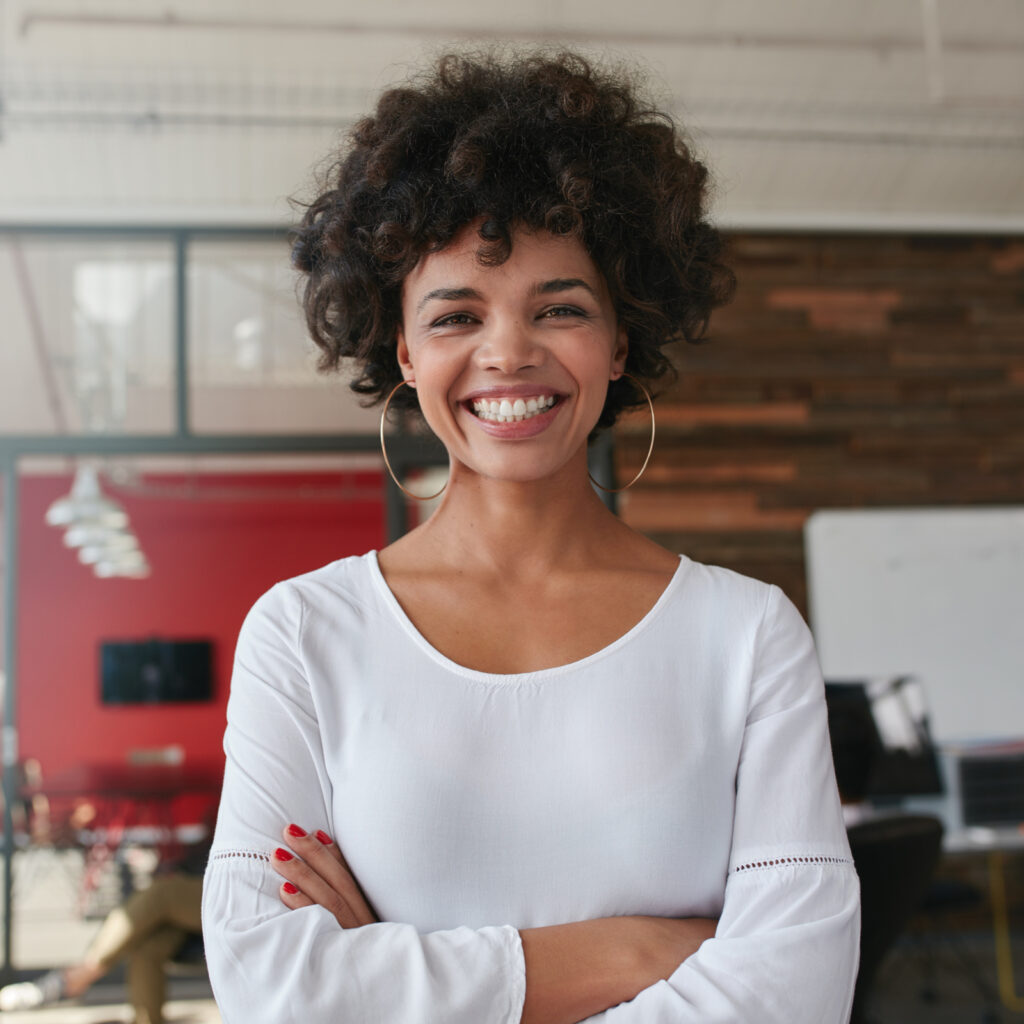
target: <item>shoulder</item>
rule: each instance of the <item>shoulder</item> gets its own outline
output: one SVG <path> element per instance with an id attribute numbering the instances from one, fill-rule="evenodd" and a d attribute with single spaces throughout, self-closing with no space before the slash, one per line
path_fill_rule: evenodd
<path id="1" fill-rule="evenodd" d="M 247 695 L 264 694 L 270 691 L 310 710 L 310 691 L 317 674 L 311 671 L 319 651 L 329 663 L 339 644 L 350 644 L 364 634 L 361 625 L 367 618 L 364 607 L 372 592 L 372 552 L 367 555 L 341 559 L 315 570 L 277 583 L 257 599 L 242 624 L 236 648 L 231 690 L 236 719 Z"/>
<path id="2" fill-rule="evenodd" d="M 316 569 L 276 583 L 257 599 L 246 616 L 241 629 L 240 644 L 255 638 L 274 636 L 297 643 L 309 624 L 325 617 L 337 623 L 343 622 L 348 614 L 361 617 L 366 606 L 379 598 L 375 584 L 375 551 L 361 555 L 342 558 Z"/>
<path id="3" fill-rule="evenodd" d="M 701 622 L 707 636 L 717 636 L 732 644 L 740 643 L 749 648 L 757 646 L 764 630 L 770 630 L 780 613 L 785 617 L 792 615 L 802 622 L 798 612 L 779 587 L 726 568 L 697 562 L 681 555 L 679 569 L 674 581 L 673 597 L 680 610 Z"/>
<path id="4" fill-rule="evenodd" d="M 294 614 L 317 609 L 326 604 L 334 604 L 340 601 L 358 603 L 371 599 L 375 590 L 373 582 L 375 551 L 361 555 L 344 557 L 305 573 L 277 582 L 259 597 L 251 608 L 248 618 L 261 618 L 269 614 Z"/>
<path id="5" fill-rule="evenodd" d="M 684 603 L 687 614 L 698 618 L 701 624 L 701 635 L 734 652 L 742 650 L 748 663 L 750 686 L 748 708 L 754 718 L 803 702 L 823 698 L 823 686 L 812 635 L 799 610 L 780 588 L 725 568 L 694 562 L 684 557 L 680 568 L 681 578 L 677 600 Z"/>

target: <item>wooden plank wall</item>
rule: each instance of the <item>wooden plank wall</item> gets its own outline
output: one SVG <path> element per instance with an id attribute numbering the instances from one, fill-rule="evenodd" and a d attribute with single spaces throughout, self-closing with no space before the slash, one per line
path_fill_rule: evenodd
<path id="1" fill-rule="evenodd" d="M 1024 503 L 1024 239 L 1009 237 L 739 234 L 730 240 L 739 285 L 732 305 L 716 313 L 705 346 L 679 346 L 679 380 L 660 396 L 656 450 L 644 479 L 620 497 L 623 519 L 672 549 L 779 584 L 806 614 L 806 591 L 802 528 L 809 513 L 819 508 Z M 616 427 L 617 470 L 622 481 L 633 476 L 646 449 L 650 418 L 638 412 Z"/>

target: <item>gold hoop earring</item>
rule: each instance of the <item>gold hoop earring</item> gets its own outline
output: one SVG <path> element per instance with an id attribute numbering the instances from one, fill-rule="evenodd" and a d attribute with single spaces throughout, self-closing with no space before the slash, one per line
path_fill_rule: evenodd
<path id="1" fill-rule="evenodd" d="M 397 477 L 390 463 L 386 449 L 385 436 L 385 420 L 390 403 L 395 393 L 404 385 L 410 384 L 403 380 L 391 390 L 385 401 L 380 418 L 380 444 L 383 457 L 386 467 L 394 483 L 407 497 L 419 501 L 429 501 L 441 496 L 448 484 L 448 480 L 435 494 L 427 496 L 418 495 L 404 487 Z"/>
<path id="2" fill-rule="evenodd" d="M 640 469 L 632 479 L 625 486 L 614 488 L 607 488 L 596 481 L 592 475 L 588 473 L 591 483 L 606 493 L 619 493 L 626 490 L 635 484 L 645 472 L 654 448 L 656 423 L 652 396 L 646 387 L 636 378 L 630 374 L 623 372 L 622 376 L 630 379 L 633 383 L 643 394 L 647 402 L 651 417 L 651 425 L 650 440 L 646 456 Z"/>

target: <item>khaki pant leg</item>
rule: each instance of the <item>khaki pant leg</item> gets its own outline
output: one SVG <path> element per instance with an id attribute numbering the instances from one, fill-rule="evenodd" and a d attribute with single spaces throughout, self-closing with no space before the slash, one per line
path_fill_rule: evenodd
<path id="1" fill-rule="evenodd" d="M 167 925 L 199 933 L 201 929 L 201 903 L 202 881 L 200 877 L 184 875 L 170 875 L 156 878 L 148 888 L 135 893 L 123 904 L 108 915 L 90 946 L 84 962 L 100 964 L 108 970 L 119 960 L 141 943 L 155 930 Z"/>
<path id="2" fill-rule="evenodd" d="M 163 1024 L 163 1008 L 166 992 L 165 965 L 181 947 L 189 933 L 185 930 L 169 924 L 152 931 L 146 939 L 136 944 L 129 953 L 127 977 L 129 999 L 135 1014 L 135 1024 Z"/>

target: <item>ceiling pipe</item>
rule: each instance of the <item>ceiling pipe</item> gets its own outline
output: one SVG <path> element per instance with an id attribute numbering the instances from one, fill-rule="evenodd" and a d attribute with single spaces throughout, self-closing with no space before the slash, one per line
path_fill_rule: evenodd
<path id="1" fill-rule="evenodd" d="M 675 45 L 707 47 L 862 50 L 883 52 L 921 50 L 920 36 L 895 34 L 854 37 L 836 35 L 768 34 L 736 32 L 644 32 L 551 27 L 536 29 L 482 25 L 467 27 L 424 22 L 395 25 L 352 21 L 252 19 L 180 15 L 170 10 L 158 15 L 126 15 L 118 13 L 41 11 L 24 13 L 18 26 L 22 37 L 44 26 L 73 26 L 83 28 L 111 28 L 258 31 L 281 33 L 404 36 L 482 40 L 516 39 L 543 42 L 595 42 L 625 45 Z M 945 49 L 963 52 L 1019 52 L 1024 50 L 1024 40 L 965 38 L 947 39 Z"/>
<path id="2" fill-rule="evenodd" d="M 712 140 L 769 141 L 788 143 L 810 143 L 978 149 L 1024 149 L 1024 134 L 1012 129 L 1002 132 L 959 131 L 940 128 L 910 130 L 899 127 L 866 127 L 856 126 L 794 128 L 787 124 L 767 124 L 762 118 L 757 125 L 716 124 L 712 116 L 701 119 L 700 134 Z M 9 114 L 6 121 L 24 130 L 49 128 L 79 132 L 94 128 L 158 131 L 162 129 L 219 127 L 245 129 L 260 128 L 292 131 L 309 128 L 342 130 L 354 120 L 344 116 L 307 118 L 298 122 L 289 116 L 189 113 L 166 113 L 151 109 L 143 115 L 132 111 L 115 112 L 35 110 Z"/>

